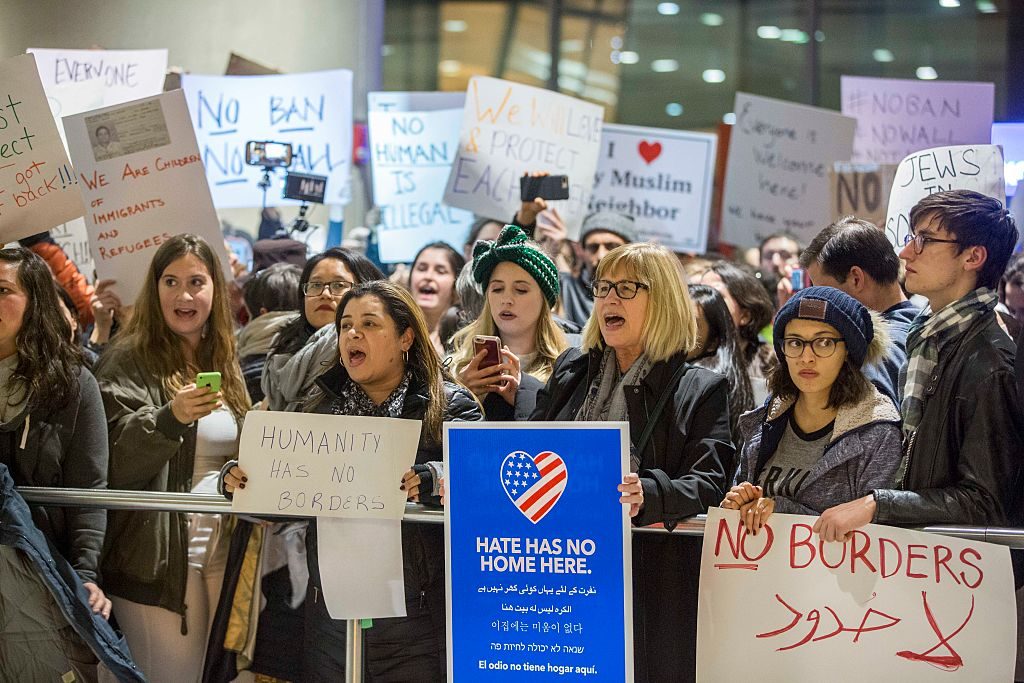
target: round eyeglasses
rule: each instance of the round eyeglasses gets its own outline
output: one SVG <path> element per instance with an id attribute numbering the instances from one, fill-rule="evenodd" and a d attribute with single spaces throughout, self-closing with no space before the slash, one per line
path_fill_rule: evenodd
<path id="1" fill-rule="evenodd" d="M 803 355 L 804 348 L 809 345 L 814 355 L 821 358 L 827 358 L 834 354 L 839 343 L 844 343 L 844 340 L 840 338 L 824 337 L 819 337 L 812 340 L 806 340 L 794 337 L 789 337 L 784 339 L 782 347 L 784 355 L 791 358 L 798 358 Z"/>
<path id="2" fill-rule="evenodd" d="M 343 279 L 327 282 L 311 281 L 303 284 L 302 287 L 303 294 L 307 297 L 316 297 L 322 294 L 325 288 L 329 288 L 331 296 L 343 296 L 354 284 Z"/>
<path id="3" fill-rule="evenodd" d="M 921 254 L 927 243 L 944 243 L 959 244 L 958 240 L 939 239 L 922 234 L 907 234 L 904 238 L 903 242 L 904 246 L 909 245 L 912 241 L 914 244 L 914 250 L 916 254 Z"/>

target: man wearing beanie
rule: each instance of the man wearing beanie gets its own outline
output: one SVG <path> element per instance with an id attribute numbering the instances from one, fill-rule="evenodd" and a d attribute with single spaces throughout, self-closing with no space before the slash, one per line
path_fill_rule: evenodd
<path id="1" fill-rule="evenodd" d="M 585 218 L 581 229 L 580 240 L 584 262 L 578 276 L 568 272 L 559 272 L 561 287 L 563 317 L 581 327 L 585 325 L 593 309 L 592 283 L 593 275 L 601 258 L 614 248 L 636 241 L 636 229 L 633 217 L 626 214 L 604 211 L 591 214 Z M 532 203 L 525 203 L 516 215 L 514 223 L 523 229 L 528 235 L 532 235 L 536 225 L 536 217 L 542 209 L 543 199 Z"/>
<path id="2" fill-rule="evenodd" d="M 997 298 L 994 290 L 1018 238 L 1014 220 L 999 201 L 972 191 L 956 190 L 932 194 L 919 202 L 910 212 L 911 231 L 900 254 L 907 266 L 906 290 L 926 297 L 930 305 L 913 321 L 907 339 L 908 364 L 904 373 L 903 422 L 903 459 L 894 487 L 874 489 L 871 494 L 825 511 L 814 526 L 824 540 L 845 540 L 851 531 L 868 523 L 920 525 L 938 524 L 1018 527 L 1024 524 L 1024 490 L 1021 486 L 1024 421 L 1014 379 L 1014 345 L 998 324 L 994 310 Z"/>

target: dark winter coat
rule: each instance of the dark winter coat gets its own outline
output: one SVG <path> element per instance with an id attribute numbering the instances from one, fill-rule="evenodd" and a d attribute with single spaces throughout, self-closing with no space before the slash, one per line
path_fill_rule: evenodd
<path id="1" fill-rule="evenodd" d="M 679 353 L 665 361 L 655 363 L 639 385 L 624 387 L 631 438 L 636 441 L 645 429 L 650 413 L 664 391 L 671 395 L 641 456 L 639 475 L 644 493 L 644 507 L 632 522 L 638 526 L 660 523 L 671 529 L 680 521 L 703 512 L 723 500 L 728 474 L 734 469 L 734 448 L 731 444 L 727 382 L 721 375 L 686 363 L 685 353 Z M 637 683 L 694 680 L 696 670 L 696 625 L 701 539 L 663 534 L 633 534 L 634 640 Z M 573 422 L 602 363 L 602 352 L 569 349 L 558 358 L 550 380 L 538 394 L 533 420 Z M 673 387 L 668 384 L 681 365 L 685 369 Z"/>

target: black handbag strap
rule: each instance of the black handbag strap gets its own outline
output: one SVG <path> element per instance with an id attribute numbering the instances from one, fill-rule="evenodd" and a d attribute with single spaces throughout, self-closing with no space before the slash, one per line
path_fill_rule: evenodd
<path id="1" fill-rule="evenodd" d="M 687 368 L 687 364 L 683 361 L 673 374 L 658 400 L 652 412 L 648 417 L 648 421 L 635 446 L 635 451 L 638 457 L 642 459 L 644 450 L 652 435 L 654 429 L 667 403 L 675 392 L 675 388 L 677 383 Z"/>

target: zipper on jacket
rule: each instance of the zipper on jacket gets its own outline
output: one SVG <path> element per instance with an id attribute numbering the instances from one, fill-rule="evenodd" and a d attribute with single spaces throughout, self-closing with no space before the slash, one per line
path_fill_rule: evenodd
<path id="1" fill-rule="evenodd" d="M 180 632 L 182 636 L 187 636 L 188 632 L 187 619 L 187 611 L 188 607 L 187 604 L 182 606 L 184 610 L 181 616 L 181 625 Z"/>
<path id="2" fill-rule="evenodd" d="M 900 484 L 901 489 L 906 490 L 906 484 L 910 469 L 913 450 L 916 439 L 917 431 L 915 429 L 910 435 L 907 450 L 905 466 Z"/>
<path id="3" fill-rule="evenodd" d="M 313 587 L 312 585 L 313 591 L 313 600 L 314 604 L 318 604 L 318 588 L 315 584 Z"/>
<path id="4" fill-rule="evenodd" d="M 426 608 L 425 607 L 425 599 L 426 591 L 421 589 L 420 594 L 420 601 L 419 606 L 421 610 Z"/>

